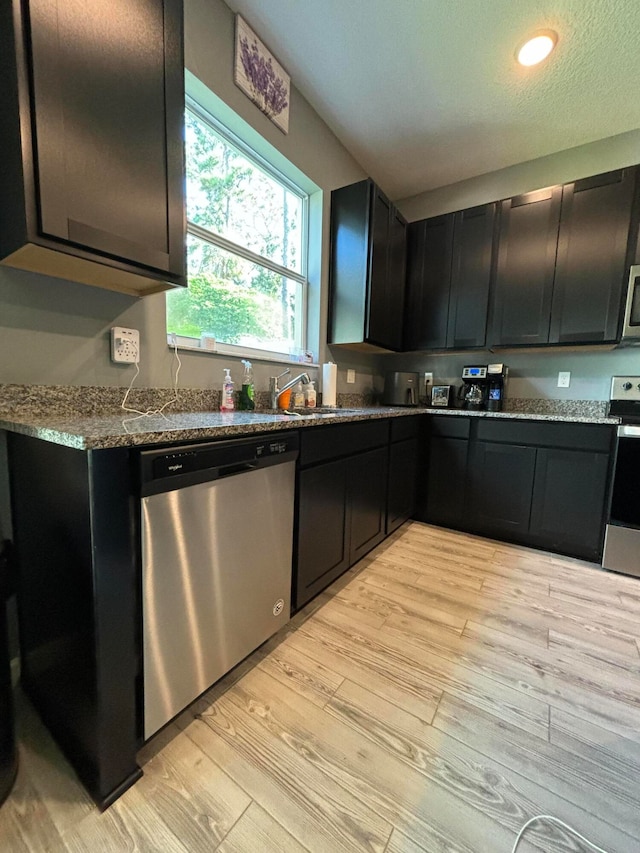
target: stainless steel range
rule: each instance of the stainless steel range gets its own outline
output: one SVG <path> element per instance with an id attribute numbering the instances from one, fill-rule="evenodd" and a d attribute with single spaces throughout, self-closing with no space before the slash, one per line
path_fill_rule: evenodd
<path id="1" fill-rule="evenodd" d="M 617 376 L 612 378 L 609 411 L 610 415 L 620 417 L 622 422 L 617 431 L 618 438 L 610 514 L 606 532 L 602 564 L 604 568 L 640 577 L 640 376 Z"/>

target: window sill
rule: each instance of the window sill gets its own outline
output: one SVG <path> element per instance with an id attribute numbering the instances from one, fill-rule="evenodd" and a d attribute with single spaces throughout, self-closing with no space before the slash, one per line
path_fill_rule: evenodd
<path id="1" fill-rule="evenodd" d="M 179 350 L 217 356 L 228 356 L 247 359 L 252 362 L 266 362 L 288 364 L 303 364 L 308 367 L 319 368 L 319 363 L 306 361 L 297 356 L 246 347 L 220 343 L 216 341 L 213 346 L 202 346 L 198 339 L 180 336 L 176 336 L 176 344 Z M 167 334 L 167 343 L 170 348 L 174 349 L 174 338 L 173 334 Z"/>

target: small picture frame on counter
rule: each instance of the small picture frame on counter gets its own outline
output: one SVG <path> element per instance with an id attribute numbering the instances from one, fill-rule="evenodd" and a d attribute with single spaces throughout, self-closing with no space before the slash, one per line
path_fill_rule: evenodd
<path id="1" fill-rule="evenodd" d="M 431 405 L 434 407 L 446 408 L 450 406 L 451 392 L 451 385 L 434 385 L 431 390 Z"/>

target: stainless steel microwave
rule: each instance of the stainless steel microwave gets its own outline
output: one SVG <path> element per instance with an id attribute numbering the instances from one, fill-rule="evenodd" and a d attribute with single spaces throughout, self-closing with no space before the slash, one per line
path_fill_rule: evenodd
<path id="1" fill-rule="evenodd" d="M 621 345 L 636 345 L 640 346 L 640 264 L 631 266 L 630 270 L 626 300 L 623 328 L 622 332 Z"/>

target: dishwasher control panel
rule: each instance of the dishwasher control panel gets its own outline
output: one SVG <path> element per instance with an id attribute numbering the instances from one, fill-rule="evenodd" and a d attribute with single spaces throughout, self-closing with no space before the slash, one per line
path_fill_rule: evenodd
<path id="1" fill-rule="evenodd" d="M 144 450 L 140 452 L 140 490 L 142 496 L 153 494 L 249 471 L 297 458 L 299 443 L 297 431 L 266 437 L 237 439 L 186 445 L 176 447 Z"/>
<path id="2" fill-rule="evenodd" d="M 271 442 L 268 446 L 268 452 L 271 454 L 277 454 L 286 453 L 289 449 L 286 441 L 278 441 L 276 442 Z"/>

